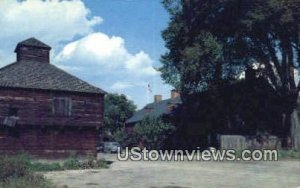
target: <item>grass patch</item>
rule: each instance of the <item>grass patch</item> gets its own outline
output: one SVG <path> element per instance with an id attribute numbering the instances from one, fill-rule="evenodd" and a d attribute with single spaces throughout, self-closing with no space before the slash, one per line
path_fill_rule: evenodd
<path id="1" fill-rule="evenodd" d="M 64 170 L 62 166 L 58 163 L 49 163 L 51 164 L 46 163 L 34 162 L 30 164 L 29 168 L 33 171 L 43 172 L 50 171 L 59 171 Z"/>
<path id="2" fill-rule="evenodd" d="M 55 171 L 70 170 L 89 169 L 95 169 L 108 168 L 110 163 L 107 161 L 100 159 L 102 160 L 96 160 L 93 158 L 89 158 L 86 160 L 80 160 L 74 156 L 71 157 L 65 160 L 66 161 L 61 164 L 59 163 L 49 163 L 33 162 L 29 162 L 29 169 L 33 171 L 43 172 L 50 171 Z"/>
<path id="3" fill-rule="evenodd" d="M 95 169 L 108 168 L 109 166 L 109 162 L 101 159 L 102 160 L 95 160 L 92 158 L 85 160 L 80 161 L 78 158 L 74 157 L 70 157 L 70 158 L 66 160 L 63 164 L 62 168 L 65 170 L 69 170 L 86 169 Z"/>
<path id="4" fill-rule="evenodd" d="M 6 155 L 0 156 L 0 187 L 7 188 L 30 188 L 28 187 L 37 188 L 57 188 L 55 186 L 41 175 L 35 172 L 55 171 L 66 170 L 89 169 L 93 169 L 108 168 L 110 163 L 104 160 L 96 160 L 92 158 L 85 160 L 80 160 L 75 157 L 71 157 L 66 160 L 63 164 L 57 163 L 47 163 L 35 162 L 28 156 L 30 155 L 22 154 L 20 155 L 10 156 Z"/>
<path id="5" fill-rule="evenodd" d="M 278 153 L 278 158 L 281 159 L 300 159 L 300 151 L 292 150 L 279 150 Z"/>
<path id="6" fill-rule="evenodd" d="M 27 174 L 27 175 L 20 177 L 12 177 L 8 178 L 3 181 L 0 182 L 0 187 L 11 188 L 31 188 L 29 187 L 36 188 L 56 188 L 56 186 L 46 179 L 41 175 L 33 174 Z"/>

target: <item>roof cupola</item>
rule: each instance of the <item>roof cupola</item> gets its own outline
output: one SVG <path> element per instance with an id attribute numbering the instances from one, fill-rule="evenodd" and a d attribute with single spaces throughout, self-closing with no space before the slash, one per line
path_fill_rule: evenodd
<path id="1" fill-rule="evenodd" d="M 30 38 L 28 39 L 18 43 L 16 47 L 15 52 L 17 56 L 17 61 L 31 61 L 45 63 L 49 63 L 50 61 L 50 53 L 51 47 L 44 43 L 34 38 Z"/>

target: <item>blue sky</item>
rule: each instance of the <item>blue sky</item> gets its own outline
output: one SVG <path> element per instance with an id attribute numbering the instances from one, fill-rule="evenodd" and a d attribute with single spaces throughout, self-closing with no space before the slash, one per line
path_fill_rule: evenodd
<path id="1" fill-rule="evenodd" d="M 76 0 L 69 1 L 51 0 L 42 1 L 36 0 L 19 1 L 2 0 L 0 3 L 0 28 L 2 28 L 0 35 L 0 40 L 4 42 L 0 44 L 0 65 L 3 66 L 15 60 L 15 54 L 13 54 L 13 49 L 18 42 L 30 37 L 35 37 L 52 46 L 51 59 L 53 64 L 78 77 L 109 92 L 122 93 L 126 95 L 137 104 L 139 108 L 143 107 L 147 102 L 152 102 L 154 94 L 162 94 L 164 98 L 168 98 L 171 87 L 163 83 L 158 72 L 152 67 L 160 67 L 159 57 L 167 50 L 164 47 L 164 42 L 161 37 L 161 31 L 167 26 L 168 20 L 168 15 L 162 5 L 160 0 Z M 147 87 L 149 83 L 151 87 L 152 93 L 147 92 Z"/>
<path id="2" fill-rule="evenodd" d="M 85 2 L 87 7 L 89 7 L 93 14 L 101 16 L 104 20 L 102 24 L 96 27 L 98 31 L 101 31 L 110 35 L 122 36 L 126 41 L 126 46 L 128 50 L 132 53 L 136 53 L 142 49 L 150 55 L 158 64 L 159 57 L 165 50 L 163 41 L 161 37 L 161 32 L 167 25 L 168 19 L 168 15 L 161 3 L 161 0 L 91 0 L 87 0 L 83 2 Z"/>

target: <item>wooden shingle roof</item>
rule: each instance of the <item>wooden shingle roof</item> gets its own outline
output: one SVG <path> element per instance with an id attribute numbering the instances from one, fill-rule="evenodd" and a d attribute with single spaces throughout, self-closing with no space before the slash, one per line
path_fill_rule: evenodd
<path id="1" fill-rule="evenodd" d="M 17 49 L 21 46 L 28 46 L 41 48 L 48 49 L 49 49 L 50 51 L 51 47 L 44 43 L 39 40 L 35 39 L 37 38 L 31 37 L 33 38 L 30 38 L 18 43 L 16 47 L 15 52 L 17 52 Z"/>
<path id="2" fill-rule="evenodd" d="M 91 93 L 105 94 L 105 92 L 101 89 L 91 85 L 68 73 L 51 64 L 47 63 L 43 63 L 31 61 L 20 61 L 8 65 L 0 69 L 0 87 L 19 88 L 48 90 L 76 92 Z M 32 41 L 30 40 L 25 43 Z"/>

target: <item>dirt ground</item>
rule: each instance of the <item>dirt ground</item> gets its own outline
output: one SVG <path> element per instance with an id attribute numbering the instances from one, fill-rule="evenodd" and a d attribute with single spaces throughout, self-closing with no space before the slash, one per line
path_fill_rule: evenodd
<path id="1" fill-rule="evenodd" d="M 141 161 L 137 162 L 131 161 L 116 161 L 116 155 L 110 155 L 105 158 L 115 161 L 109 169 L 50 172 L 44 175 L 59 186 L 67 185 L 70 188 L 158 188 L 235 188 L 250 188 L 254 187 L 267 188 L 300 188 L 300 161 L 295 161 L 288 160 L 273 162 L 206 162 L 194 161 L 190 162 L 186 161 L 182 162 L 178 162 L 174 161 L 170 162 L 156 161 L 157 162 Z"/>

